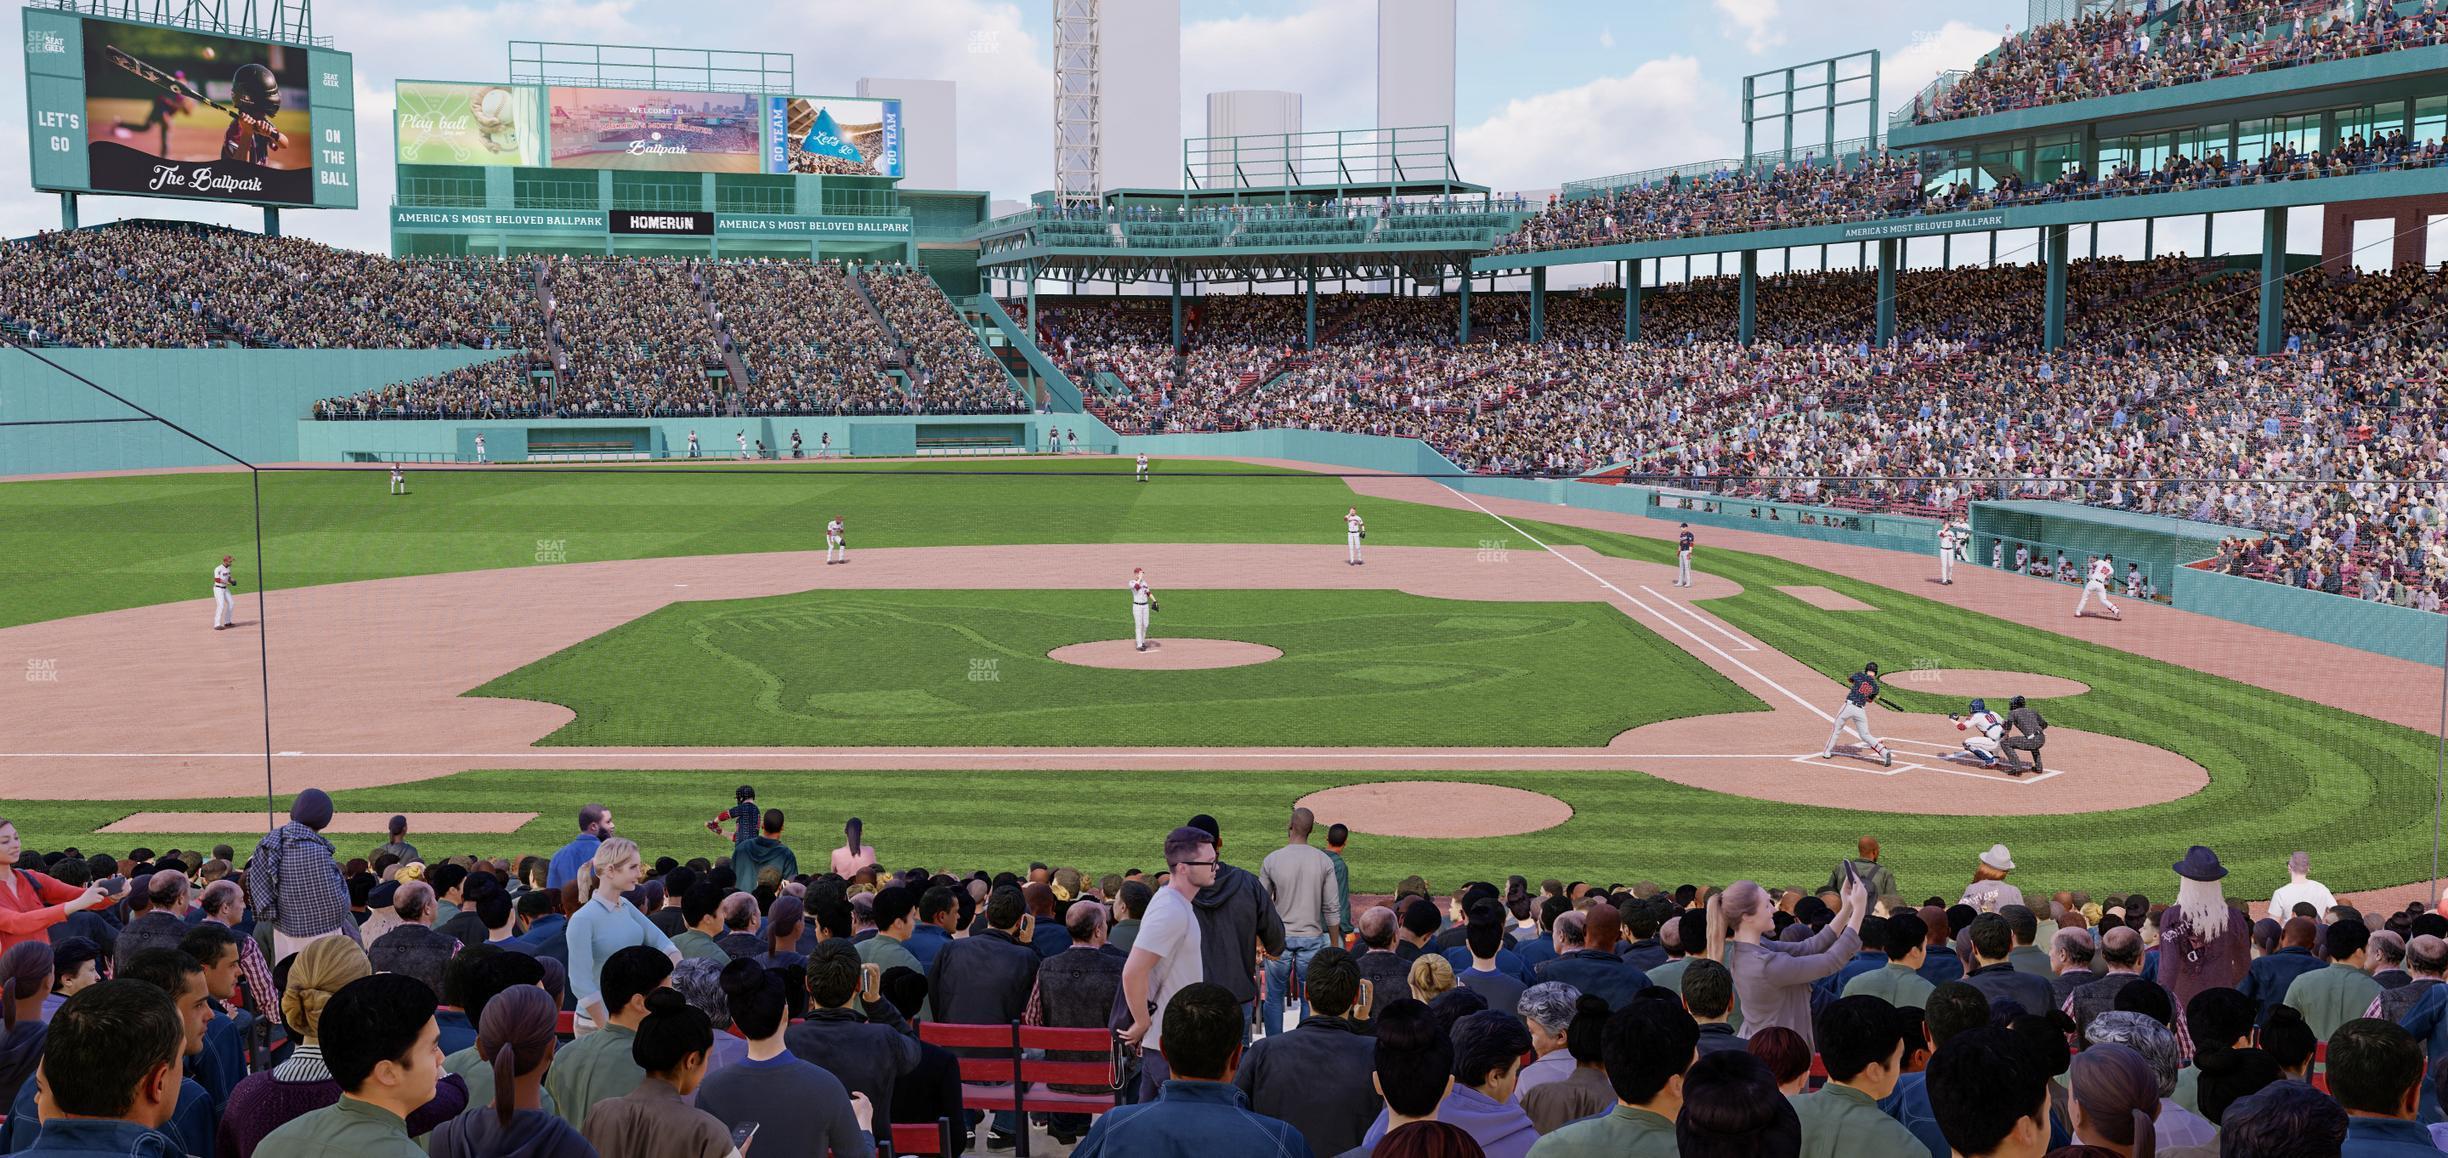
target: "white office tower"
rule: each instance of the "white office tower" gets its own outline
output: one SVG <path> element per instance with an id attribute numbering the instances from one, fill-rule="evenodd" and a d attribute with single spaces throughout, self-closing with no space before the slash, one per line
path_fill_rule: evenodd
<path id="1" fill-rule="evenodd" d="M 1457 0 L 1378 0 L 1376 126 L 1381 129 L 1454 124 L 1455 109 Z"/>
<path id="2" fill-rule="evenodd" d="M 1297 183 L 1304 178 L 1298 169 L 1304 162 L 1290 140 L 1302 131 L 1302 99 L 1299 93 L 1276 90 L 1237 90 L 1207 94 L 1207 138 L 1241 138 L 1230 142 L 1210 140 L 1200 154 L 1189 161 L 1203 170 L 1198 176 L 1206 188 Z"/>
<path id="3" fill-rule="evenodd" d="M 871 99 L 895 99 L 901 101 L 905 187 L 933 189 L 960 189 L 957 173 L 957 89 L 955 81 L 870 77 L 858 79 L 856 96 Z"/>
<path id="4" fill-rule="evenodd" d="M 1179 188 L 1182 183 L 1180 93 L 1180 0 L 1054 0 L 1056 195 L 1066 201 L 1092 200 L 1105 190 L 1136 187 Z"/>

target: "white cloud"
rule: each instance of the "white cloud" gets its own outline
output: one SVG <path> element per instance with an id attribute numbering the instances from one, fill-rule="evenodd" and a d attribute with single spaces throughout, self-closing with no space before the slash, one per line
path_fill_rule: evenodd
<path id="1" fill-rule="evenodd" d="M 1781 27 L 1783 16 L 1780 11 L 1780 0 L 1713 0 L 1715 8 L 1728 22 L 1727 34 L 1738 32 L 1743 36 L 1747 50 L 1756 54 L 1782 43 L 1785 37 Z"/>
<path id="2" fill-rule="evenodd" d="M 1616 46 L 1616 39 L 1610 26 L 1601 30 L 1599 41 L 1601 48 L 1612 49 Z"/>
<path id="3" fill-rule="evenodd" d="M 1698 60 L 1682 55 L 1647 61 L 1628 74 L 1598 78 L 1578 86 L 1514 99 L 1486 120 L 1457 131 L 1457 165 L 1464 178 L 1507 192 L 1553 187 L 1561 181 L 1719 158 L 1738 151 L 1710 127 L 1727 121 L 1720 107 L 1702 108 L 1703 86 Z"/>
<path id="4" fill-rule="evenodd" d="M 1376 5 L 1374 0 L 1317 0 L 1305 9 L 1278 16 L 1185 21 L 1182 31 L 1182 124 L 1185 137 L 1206 135 L 1206 97 L 1209 92 L 1246 89 L 1274 89 L 1300 93 L 1305 130 L 1364 128 L 1375 124 L 1375 87 Z"/>
<path id="5" fill-rule="evenodd" d="M 1883 98 L 1891 109 L 1903 107 L 1927 84 L 1945 70 L 1969 68 L 1979 57 L 1997 47 L 2004 29 L 1977 27 L 1958 20 L 1949 20 L 1938 29 L 1914 32 L 1905 48 L 1881 54 Z"/>
<path id="6" fill-rule="evenodd" d="M 388 205 L 394 186 L 391 117 L 392 85 L 398 78 L 503 79 L 507 65 L 506 40 L 529 39 L 721 49 L 757 48 L 796 54 L 798 89 L 813 94 L 850 94 L 861 75 L 953 79 L 958 84 L 959 184 L 1019 198 L 1051 184 L 1051 100 L 1042 3 L 1011 0 L 900 0 L 888 5 L 827 5 L 821 21 L 786 20 L 768 0 L 694 0 L 687 4 L 615 0 L 523 0 L 496 5 L 453 3 L 406 6 L 360 3 L 321 5 L 317 30 L 353 54 L 357 81 L 358 209 L 284 212 L 283 231 L 357 248 L 382 250 L 388 247 Z M 164 217 L 257 227 L 261 213 L 249 207 L 150 199 L 88 197 L 80 199 L 80 219 L 88 224 L 125 217 Z M 21 181 L 0 186 L 0 236 L 20 236 L 58 224 L 57 198 L 28 189 Z M 0 158 L 26 157 L 25 117 L 0 115 Z M 16 101 L 24 91 L 22 53 L 0 53 L 0 93 Z"/>

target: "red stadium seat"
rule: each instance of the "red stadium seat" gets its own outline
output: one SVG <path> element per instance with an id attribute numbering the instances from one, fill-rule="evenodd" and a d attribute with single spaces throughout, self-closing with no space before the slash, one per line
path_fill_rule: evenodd
<path id="1" fill-rule="evenodd" d="M 988 1025 L 921 1022 L 919 1040 L 948 1048 L 995 1050 L 997 1055 L 959 1058 L 963 1108 L 1008 1112 L 1022 1124 L 1029 1113 L 1102 1114 L 1117 1104 L 1113 1095 L 1078 1095 L 1031 1087 L 1050 1083 L 1113 1087 L 1120 1039 L 1107 1029 L 1031 1027 L 1015 1022 L 1004 1025 Z M 1060 1061 L 1024 1057 L 1022 1050 L 1081 1052 L 1106 1051 L 1106 1058 L 1094 1061 Z M 1031 1153 L 1025 1124 L 1018 1132 L 1021 1158 Z"/>

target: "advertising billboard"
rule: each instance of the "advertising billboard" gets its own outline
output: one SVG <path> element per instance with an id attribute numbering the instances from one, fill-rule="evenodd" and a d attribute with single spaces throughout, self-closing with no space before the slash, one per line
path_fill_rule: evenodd
<path id="1" fill-rule="evenodd" d="M 564 87 L 549 88 L 550 164 L 556 168 L 758 173 L 764 143 L 760 99 L 745 94 Z"/>
<path id="2" fill-rule="evenodd" d="M 37 188 L 291 205 L 355 206 L 352 70 L 346 53 L 28 9 L 25 14 L 30 145 Z"/>
<path id="3" fill-rule="evenodd" d="M 501 166 L 538 166 L 543 160 L 544 128 L 542 91 L 532 86 L 449 82 L 401 81 L 396 85 L 395 136 L 398 161 L 403 164 Z"/>
<path id="4" fill-rule="evenodd" d="M 795 96 L 766 98 L 767 108 L 765 172 L 776 174 L 819 174 L 902 177 L 903 147 L 901 139 L 901 106 L 899 100 Z"/>

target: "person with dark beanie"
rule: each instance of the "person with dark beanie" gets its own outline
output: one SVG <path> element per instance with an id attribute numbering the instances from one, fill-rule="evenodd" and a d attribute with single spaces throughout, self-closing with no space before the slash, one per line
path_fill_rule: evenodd
<path id="1" fill-rule="evenodd" d="M 50 1023 L 41 1078 L 55 1112 L 30 1139 L 20 1141 L 17 1153 L 25 1158 L 79 1158 L 86 1155 L 126 1155 L 130 1158 L 172 1158 L 188 1151 L 166 1130 L 179 1097 L 186 1030 L 177 1006 L 160 988 L 130 979 L 99 982 L 69 999 Z"/>
<path id="2" fill-rule="evenodd" d="M 600 1101 L 588 1111 L 582 1132 L 602 1158 L 727 1158 L 737 1150 L 723 1121 L 682 1099 L 700 1089 L 713 1043 L 712 1021 L 674 989 L 656 987 L 645 998 L 646 1011 L 630 1040 L 633 1062 L 645 1075 L 630 1093 Z"/>
<path id="3" fill-rule="evenodd" d="M 1675 1125 L 1679 1158 L 1800 1158 L 1802 1128 L 1792 1103 L 1782 1095 L 1776 1081 L 1764 1062 L 1745 1051 L 1723 1051 L 1700 1058 L 1683 1078 L 1683 1104 Z"/>
<path id="4" fill-rule="evenodd" d="M 260 1158 L 323 1158 L 340 1153 L 355 1158 L 423 1158 L 424 1153 L 411 1138 L 406 1118 L 432 1101 L 443 1075 L 435 994 L 427 983 L 402 974 L 376 974 L 353 980 L 332 996 L 321 1017 L 327 1032 L 320 1038 L 324 1059 L 342 1093 L 336 1104 L 297 1117 L 265 1137 L 253 1152 Z"/>
<path id="5" fill-rule="evenodd" d="M 492 996 L 483 1006 L 475 1050 L 490 1061 L 493 1088 L 479 1092 L 489 1098 L 489 1104 L 474 1106 L 435 1129 L 428 1144 L 431 1158 L 596 1158 L 596 1150 L 562 1119 L 543 1107 L 543 1081 L 557 1046 L 555 1031 L 557 1005 L 540 986 L 521 985 Z"/>
<path id="6" fill-rule="evenodd" d="M 837 1158 L 860 1158 L 873 1152 L 872 1104 L 864 1094 L 852 1094 L 836 1075 L 795 1055 L 785 1043 L 786 1009 L 783 975 L 744 958 L 724 967 L 721 983 L 733 1024 L 750 1042 L 746 1059 L 711 1075 L 697 1091 L 696 1106 L 734 1129 L 752 1121 L 760 1124 L 754 1145 L 767 1154 L 820 1155 L 829 1152 Z M 818 961 L 829 962 L 831 953 L 849 954 L 848 947 L 829 944 L 819 947 Z"/>

